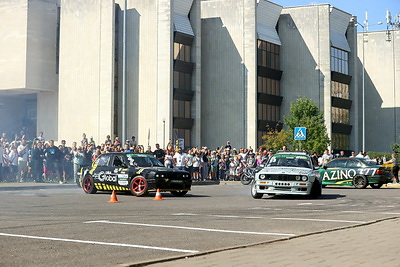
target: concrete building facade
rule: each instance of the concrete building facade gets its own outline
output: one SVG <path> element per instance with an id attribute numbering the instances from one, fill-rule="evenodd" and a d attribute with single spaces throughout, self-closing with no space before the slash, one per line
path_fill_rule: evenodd
<path id="1" fill-rule="evenodd" d="M 389 151 L 390 143 L 398 141 L 400 121 L 396 101 L 399 97 L 396 93 L 399 68 L 398 32 L 392 32 L 392 42 L 381 41 L 383 32 L 364 34 L 365 63 L 360 60 L 361 43 L 353 16 L 328 4 L 286 8 L 265 0 L 127 0 L 126 12 L 123 0 L 101 0 L 79 1 L 55 0 L 8 0 L 0 2 L 0 32 L 4 38 L 0 42 L 0 132 L 30 124 L 37 132 L 44 131 L 46 139 L 79 141 L 83 132 L 101 144 L 106 135 L 129 139 L 133 135 L 143 145 L 159 143 L 165 147 L 169 141 L 183 140 L 186 147 L 204 145 L 212 148 L 223 145 L 229 139 L 235 147 L 258 147 L 268 127 L 281 129 L 284 115 L 289 113 L 290 104 L 300 96 L 312 99 L 323 112 L 332 149 L 361 150 L 364 129 L 362 104 L 366 104 L 366 150 Z M 123 89 L 123 18 L 126 14 L 126 105 L 122 102 Z M 363 103 L 361 83 L 362 62 L 366 71 L 366 97 Z M 377 136 L 385 126 L 390 137 L 383 145 Z M 124 107 L 126 107 L 126 133 L 122 128 Z"/>
<path id="2" fill-rule="evenodd" d="M 389 31 L 365 32 L 360 32 L 357 37 L 358 51 L 358 91 L 362 93 L 362 74 L 364 65 L 365 103 L 365 151 L 391 151 L 391 145 L 394 143 L 400 143 L 400 44 L 400 30 Z M 362 106 L 363 100 L 360 96 L 359 103 L 360 103 L 358 112 L 362 118 L 363 112 Z M 362 133 L 364 129 L 361 125 L 361 130 L 358 136 L 361 141 Z M 363 50 L 364 52 L 364 63 L 363 60 Z"/>

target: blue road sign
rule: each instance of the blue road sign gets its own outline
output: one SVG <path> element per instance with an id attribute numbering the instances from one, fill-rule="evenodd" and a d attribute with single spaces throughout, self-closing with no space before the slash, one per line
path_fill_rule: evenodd
<path id="1" fill-rule="evenodd" d="M 294 140 L 306 140 L 306 127 L 295 127 L 294 132 Z"/>

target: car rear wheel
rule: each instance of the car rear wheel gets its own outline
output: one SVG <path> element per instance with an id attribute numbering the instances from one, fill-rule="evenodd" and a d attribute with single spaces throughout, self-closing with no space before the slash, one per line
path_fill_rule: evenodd
<path id="1" fill-rule="evenodd" d="M 358 175 L 353 178 L 353 184 L 355 188 L 359 189 L 363 189 L 367 187 L 368 185 L 368 181 L 366 177 L 362 175 Z"/>
<path id="2" fill-rule="evenodd" d="M 256 184 L 254 180 L 253 183 L 251 185 L 251 194 L 254 199 L 260 199 L 264 196 L 263 195 L 262 193 L 258 193 L 257 190 Z"/>
<path id="3" fill-rule="evenodd" d="M 174 196 L 182 196 L 187 195 L 185 194 L 189 191 L 185 190 L 180 190 L 178 191 L 170 191 L 170 193 Z"/>
<path id="4" fill-rule="evenodd" d="M 370 184 L 371 188 L 376 189 L 378 189 L 382 187 L 383 183 L 372 183 L 374 184 Z"/>
<path id="5" fill-rule="evenodd" d="M 145 178 L 141 176 L 135 176 L 130 182 L 129 188 L 133 196 L 144 196 L 148 194 L 148 187 L 147 182 Z"/>
<path id="6" fill-rule="evenodd" d="M 95 194 L 97 191 L 96 187 L 95 187 L 93 178 L 89 175 L 86 175 L 83 180 L 82 183 L 82 187 L 85 193 L 90 194 Z"/>

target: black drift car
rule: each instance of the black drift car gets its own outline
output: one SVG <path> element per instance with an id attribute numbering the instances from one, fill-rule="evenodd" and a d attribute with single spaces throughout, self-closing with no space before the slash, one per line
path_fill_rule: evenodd
<path id="1" fill-rule="evenodd" d="M 113 190 L 120 191 L 129 191 L 136 196 L 143 196 L 149 194 L 147 193 L 159 189 L 162 191 L 170 191 L 173 196 L 184 196 L 191 188 L 192 180 L 189 172 L 175 169 L 165 168 L 161 162 L 151 155 L 145 154 L 138 154 L 127 152 L 116 152 L 114 153 L 106 153 L 99 156 L 88 169 L 82 171 L 82 187 L 85 193 L 94 194 L 99 190 L 104 191 L 109 191 Z"/>

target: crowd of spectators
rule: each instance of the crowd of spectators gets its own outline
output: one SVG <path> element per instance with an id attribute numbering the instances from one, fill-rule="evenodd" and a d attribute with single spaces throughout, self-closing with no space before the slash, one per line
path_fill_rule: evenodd
<path id="1" fill-rule="evenodd" d="M 72 142 L 71 146 L 67 146 L 66 141 L 62 140 L 60 145 L 55 146 L 53 139 L 46 141 L 42 131 L 37 136 L 29 141 L 23 134 L 15 135 L 13 140 L 9 140 L 6 133 L 2 133 L 0 140 L 0 181 L 33 182 L 57 182 L 61 183 L 72 182 L 77 182 L 79 169 L 88 165 L 102 153 L 111 152 L 124 152 L 145 153 L 153 155 L 163 163 L 165 167 L 188 170 L 192 175 L 193 180 L 239 180 L 246 166 L 256 167 L 266 162 L 274 152 L 260 148 L 255 151 L 251 148 L 234 148 L 228 140 L 224 146 L 211 149 L 204 147 L 193 147 L 185 151 L 170 141 L 164 150 L 158 143 L 153 151 L 150 145 L 145 149 L 143 145 L 138 145 L 134 136 L 122 143 L 117 136 L 113 141 L 109 134 L 101 144 L 96 144 L 92 137 L 88 138 L 84 133 L 80 142 Z M 322 165 L 336 157 L 345 157 L 343 150 L 338 154 L 325 150 L 324 154 L 319 156 L 315 152 L 312 154 L 315 164 Z M 370 161 L 368 156 L 362 152 L 357 155 L 353 152 L 353 157 L 362 157 Z M 281 149 L 286 150 L 286 146 Z"/>

